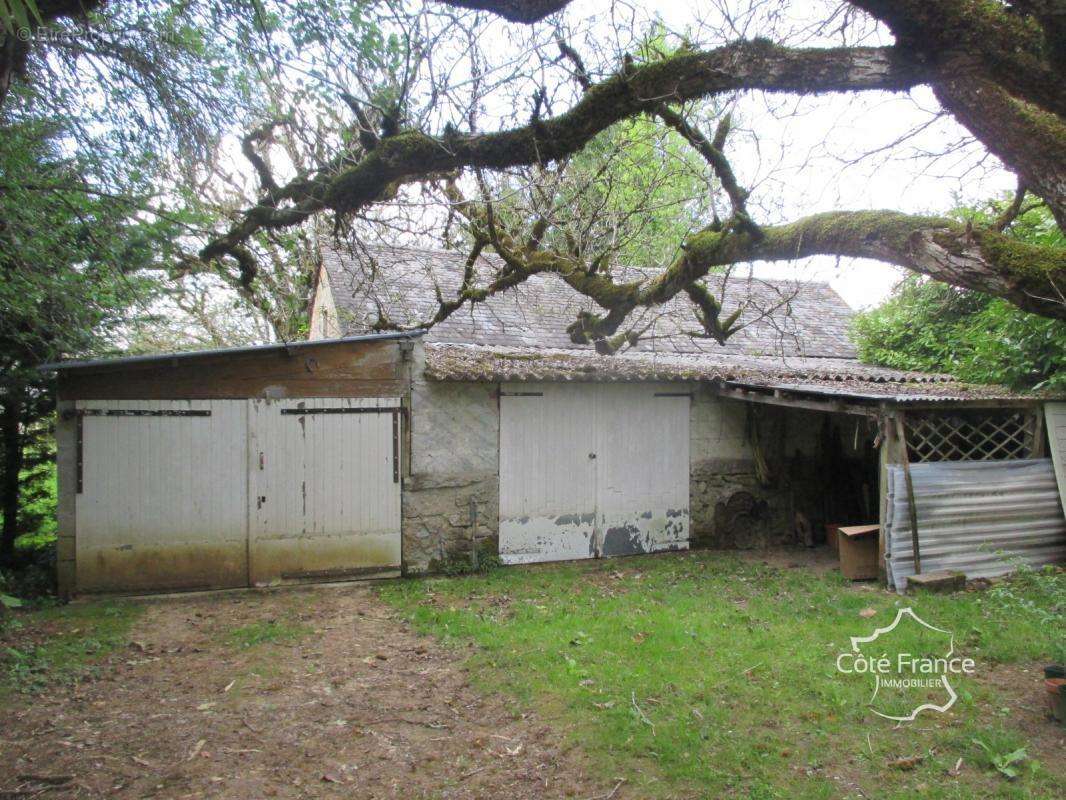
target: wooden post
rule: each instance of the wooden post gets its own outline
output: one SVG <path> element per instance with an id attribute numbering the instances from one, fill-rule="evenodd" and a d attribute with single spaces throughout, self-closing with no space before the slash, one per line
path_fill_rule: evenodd
<path id="1" fill-rule="evenodd" d="M 916 505 L 912 478 L 909 466 L 909 458 L 904 421 L 904 412 L 899 412 L 895 417 L 895 423 L 897 435 L 901 449 L 900 455 L 908 498 L 909 516 L 912 535 L 912 540 L 915 574 L 921 574 L 920 552 Z"/>
<path id="2" fill-rule="evenodd" d="M 1037 406 L 1032 415 L 1032 445 L 1028 454 L 1028 458 L 1041 458 L 1045 457 L 1044 437 L 1044 412 L 1042 407 Z"/>

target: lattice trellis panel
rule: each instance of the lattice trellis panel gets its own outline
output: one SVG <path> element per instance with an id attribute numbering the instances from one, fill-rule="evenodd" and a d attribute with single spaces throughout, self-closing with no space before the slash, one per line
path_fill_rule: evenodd
<path id="1" fill-rule="evenodd" d="M 1037 432 L 1037 421 L 1034 413 L 1027 411 L 1000 411 L 989 412 L 941 413 L 918 414 L 908 413 L 905 419 L 909 457 L 912 462 L 947 461 L 975 461 L 1031 458 L 1033 454 Z"/>

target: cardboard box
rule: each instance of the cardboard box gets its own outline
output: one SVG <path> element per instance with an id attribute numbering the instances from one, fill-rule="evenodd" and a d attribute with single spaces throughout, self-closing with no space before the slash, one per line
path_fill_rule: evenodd
<path id="1" fill-rule="evenodd" d="M 838 547 L 841 571 L 844 576 L 853 580 L 869 580 L 878 578 L 879 525 L 842 526 L 838 530 Z"/>

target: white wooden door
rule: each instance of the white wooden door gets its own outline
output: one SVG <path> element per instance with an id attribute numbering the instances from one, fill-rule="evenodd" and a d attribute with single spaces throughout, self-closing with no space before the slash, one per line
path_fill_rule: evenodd
<path id="1" fill-rule="evenodd" d="M 399 398 L 251 400 L 249 425 L 250 523 L 249 544 L 251 583 L 259 584 L 302 579 L 316 580 L 343 579 L 396 572 L 401 564 L 400 476 L 399 447 L 402 423 Z"/>
<path id="2" fill-rule="evenodd" d="M 500 400 L 500 505 L 499 550 L 501 562 L 509 564 L 595 557 L 596 468 L 595 395 L 590 384 L 514 384 L 503 388 Z"/>
<path id="3" fill-rule="evenodd" d="M 598 399 L 597 496 L 599 554 L 605 557 L 666 550 L 687 549 L 689 536 L 689 422 L 691 398 L 687 390 L 651 384 L 607 384 L 600 387 Z"/>
<path id="4" fill-rule="evenodd" d="M 512 384 L 503 386 L 501 400 L 500 461 L 500 553 L 503 563 L 525 563 L 638 553 L 687 548 L 689 535 L 689 427 L 690 399 L 686 390 L 659 384 Z"/>
<path id="5" fill-rule="evenodd" d="M 242 400 L 186 401 L 111 401 L 78 401 L 77 484 L 75 488 L 76 541 L 76 584 L 79 591 L 145 591 L 243 586 L 247 579 L 246 543 L 247 539 L 246 402 Z"/>

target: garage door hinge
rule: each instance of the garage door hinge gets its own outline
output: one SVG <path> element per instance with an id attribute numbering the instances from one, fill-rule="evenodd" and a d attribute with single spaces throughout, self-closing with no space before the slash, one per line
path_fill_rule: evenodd
<path id="1" fill-rule="evenodd" d="M 398 406 L 391 406 L 387 407 L 335 407 L 313 408 L 287 408 L 279 410 L 282 415 L 301 415 L 344 414 L 369 414 L 402 412 L 404 409 Z"/>
<path id="2" fill-rule="evenodd" d="M 394 483 L 399 483 L 400 479 L 400 459 L 399 436 L 399 411 L 393 411 L 392 420 L 393 467 L 393 479 Z"/>
<path id="3" fill-rule="evenodd" d="M 76 419 L 76 494 L 83 494 L 83 457 L 84 453 L 83 446 L 83 417 L 79 414 Z"/>
<path id="4" fill-rule="evenodd" d="M 145 409 L 80 409 L 72 411 L 65 411 L 62 416 L 64 420 L 76 417 L 80 419 L 87 416 L 98 417 L 208 417 L 212 414 L 211 410 L 201 409 L 167 410 Z"/>

